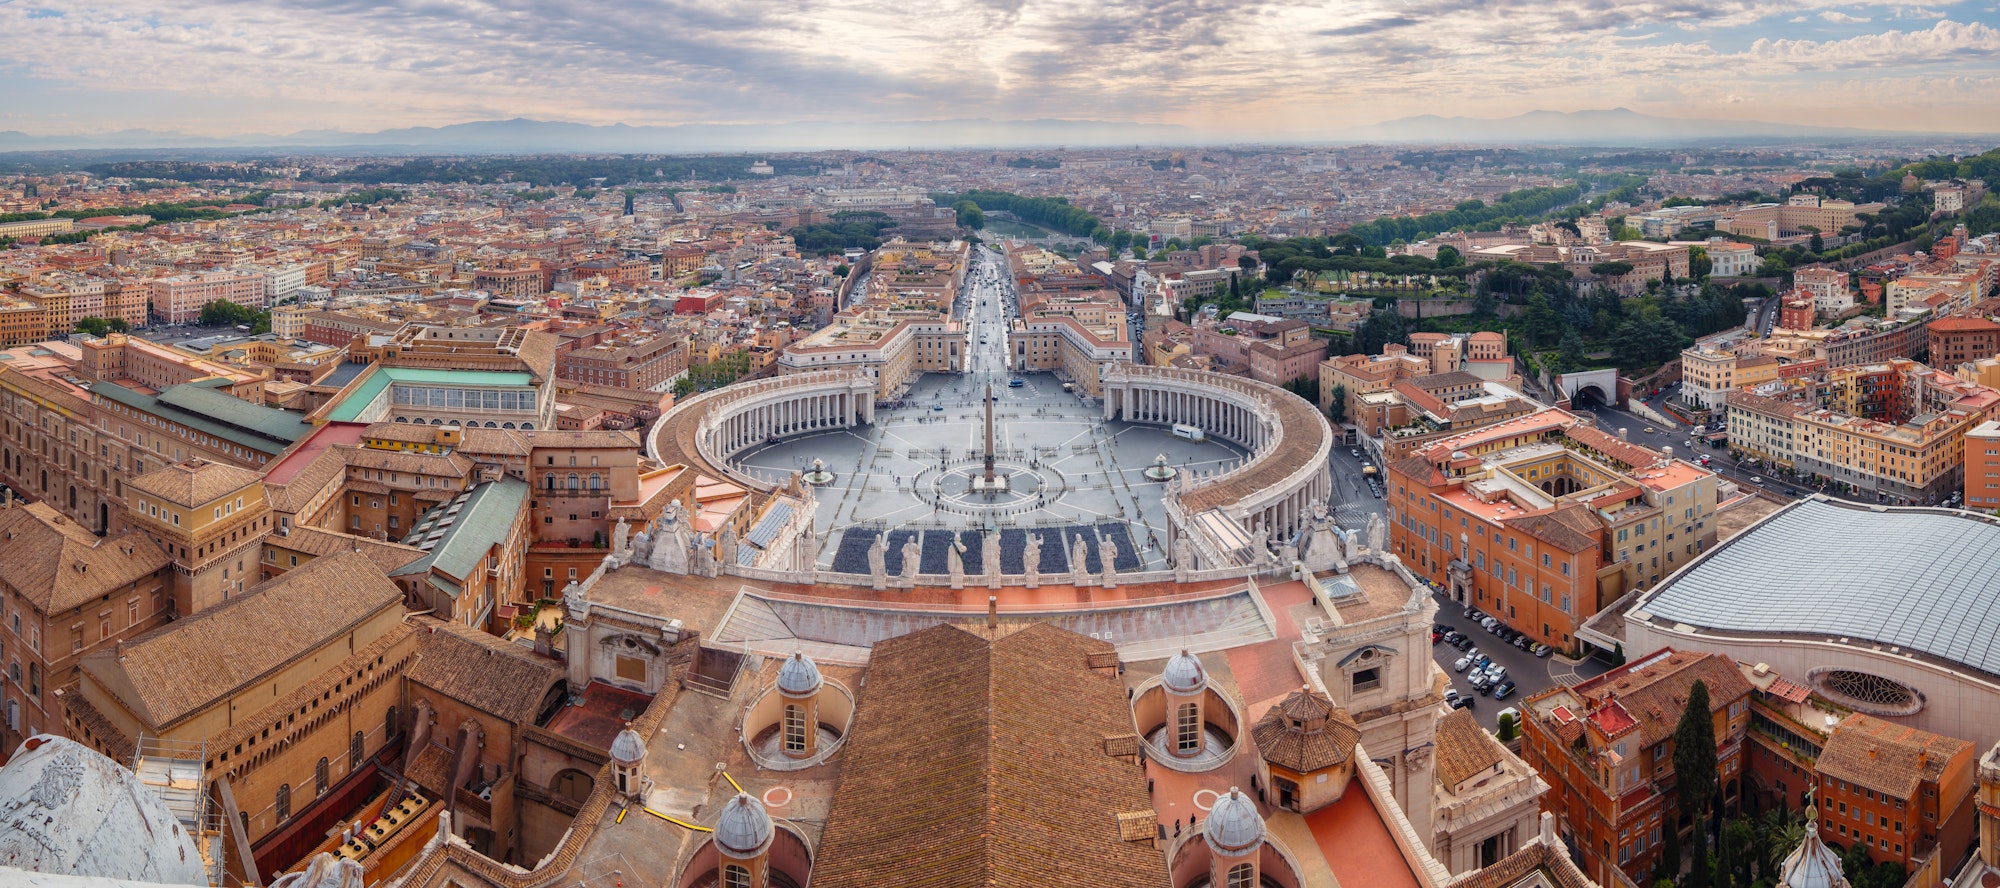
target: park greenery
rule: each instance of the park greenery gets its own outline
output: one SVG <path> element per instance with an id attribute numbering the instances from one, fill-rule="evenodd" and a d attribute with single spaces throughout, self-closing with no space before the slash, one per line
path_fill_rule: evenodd
<path id="1" fill-rule="evenodd" d="M 128 332 L 130 328 L 129 324 L 121 318 L 114 318 L 86 317 L 79 320 L 74 328 L 75 332 L 87 335 L 100 337 L 112 332 L 121 333 Z"/>
<path id="2" fill-rule="evenodd" d="M 736 351 L 721 355 L 715 361 L 697 363 L 690 366 L 685 376 L 675 382 L 672 391 L 676 398 L 683 398 L 695 393 L 707 391 L 730 384 L 750 372 L 750 355 L 746 352 Z"/>
<path id="3" fill-rule="evenodd" d="M 1079 237 L 1090 236 L 1094 230 L 1103 228 L 1096 217 L 1086 210 L 1071 204 L 1064 198 L 1048 198 L 1028 197 L 1007 192 L 984 190 L 974 190 L 956 194 L 943 193 L 930 195 L 938 206 L 958 206 L 967 200 L 984 213 L 1006 212 L 1025 223 Z"/>
<path id="4" fill-rule="evenodd" d="M 205 326 L 230 326 L 249 325 L 253 334 L 269 333 L 271 329 L 271 318 L 268 312 L 219 299 L 204 303 L 200 313 L 200 323 Z"/>
<path id="5" fill-rule="evenodd" d="M 796 227 L 787 232 L 801 253 L 833 255 L 848 249 L 874 250 L 885 241 L 884 231 L 895 226 L 897 222 L 885 213 L 870 211 L 844 211 L 835 213 L 825 222 Z"/>

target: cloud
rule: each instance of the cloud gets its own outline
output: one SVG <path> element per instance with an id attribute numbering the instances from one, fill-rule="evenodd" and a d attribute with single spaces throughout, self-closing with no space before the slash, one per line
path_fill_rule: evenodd
<path id="1" fill-rule="evenodd" d="M 1778 7 L 1749 0 L 1343 0 L 1335 14 L 1320 0 L 795 0 L 783 3 L 726 3 L 702 0 L 106 0 L 75 4 L 0 2 L 0 32 L 10 35 L 0 91 L 46 97 L 9 105 L 16 128 L 37 132 L 139 127 L 225 133 L 331 128 L 372 129 L 511 117 L 636 124 L 1078 117 L 1203 125 L 1243 134 L 1424 110 L 1484 116 L 1543 108 L 1609 107 L 1624 102 L 1669 106 L 1721 97 L 1660 86 L 1661 79 L 1724 70 L 1759 82 L 1735 88 L 1754 109 L 1787 89 L 1808 95 L 1829 72 L 1874 68 L 1932 77 L 1991 67 L 2000 35 L 1976 20 L 1820 42 L 1794 37 L 1809 20 L 1851 25 L 1875 19 L 1941 17 L 1919 6 L 1834 0 L 1793 0 Z"/>

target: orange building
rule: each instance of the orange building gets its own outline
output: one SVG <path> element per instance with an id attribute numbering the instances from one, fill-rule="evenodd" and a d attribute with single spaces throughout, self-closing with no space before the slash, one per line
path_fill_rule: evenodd
<path id="1" fill-rule="evenodd" d="M 1946 737 L 1861 714 L 1853 714 L 1833 730 L 1816 762 L 1820 834 L 1823 841 L 1843 847 L 1865 846 L 1874 863 L 1898 863 L 1913 872 L 1919 859 L 1941 845 L 1947 866 L 1960 861 L 1973 842 L 1975 825 L 1973 745 L 1967 741 Z"/>
<path id="2" fill-rule="evenodd" d="M 1600 885 L 1648 884 L 1667 829 L 1678 829 L 1682 814 L 1673 790 L 1673 735 L 1695 681 L 1704 683 L 1713 720 L 1719 791 L 1714 803 L 1724 811 L 1736 805 L 1741 795 L 1752 686 L 1729 658 L 1715 654 L 1680 652 L 1667 648 L 1573 687 L 1558 686 L 1522 701 L 1523 757 L 1552 787 L 1542 798 L 1543 810 L 1554 815 L 1563 838 L 1578 856 L 1582 871 Z"/>
<path id="3" fill-rule="evenodd" d="M 1414 573 L 1448 589 L 1455 600 L 1477 607 L 1538 641 L 1566 649 L 1575 647 L 1575 628 L 1633 586 L 1654 582 L 1714 544 L 1715 475 L 1703 469 L 1599 431 L 1565 411 L 1551 408 L 1430 442 L 1407 457 L 1387 461 L 1391 546 Z"/>
<path id="4" fill-rule="evenodd" d="M 1963 502 L 1966 508 L 1981 511 L 2000 509 L 2000 422 L 1986 421 L 1966 432 L 1964 439 L 1965 466 L 1963 476 Z"/>

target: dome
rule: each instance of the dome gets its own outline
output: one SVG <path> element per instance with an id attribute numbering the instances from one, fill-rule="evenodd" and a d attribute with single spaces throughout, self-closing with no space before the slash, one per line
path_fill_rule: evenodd
<path id="1" fill-rule="evenodd" d="M 722 849 L 739 857 L 755 856 L 767 849 L 774 835 L 773 825 L 762 803 L 747 793 L 740 793 L 725 803 L 713 833 L 714 840 Z"/>
<path id="2" fill-rule="evenodd" d="M 1264 839 L 1265 825 L 1254 801 L 1233 786 L 1228 794 L 1220 796 L 1211 809 L 1205 828 L 1205 838 L 1213 853 L 1226 856 L 1240 856 L 1254 849 Z"/>
<path id="3" fill-rule="evenodd" d="M 197 847 L 166 803 L 129 770 L 97 752 L 66 738 L 38 735 L 23 742 L 0 773 L 0 857 L 7 865 L 41 873 L 125 881 L 204 885 L 210 883 Z"/>
<path id="4" fill-rule="evenodd" d="M 797 696 L 807 695 L 817 692 L 823 683 L 820 673 L 812 659 L 796 651 L 792 657 L 784 662 L 779 671 L 777 682 L 778 688 L 784 693 Z"/>
<path id="5" fill-rule="evenodd" d="M 642 737 L 628 725 L 614 738 L 609 750 L 610 757 L 619 764 L 631 765 L 640 763 L 645 757 L 647 750 Z"/>
<path id="6" fill-rule="evenodd" d="M 1200 661 L 1184 649 L 1182 652 L 1168 661 L 1161 675 L 1161 680 L 1166 689 L 1173 692 L 1187 694 L 1195 693 L 1204 689 L 1206 685 L 1205 670 Z"/>
<path id="7" fill-rule="evenodd" d="M 1848 888 L 1849 884 L 1843 874 L 1840 858 L 1821 841 L 1816 810 L 1809 808 L 1804 840 L 1782 863 L 1779 884 L 1783 888 Z"/>

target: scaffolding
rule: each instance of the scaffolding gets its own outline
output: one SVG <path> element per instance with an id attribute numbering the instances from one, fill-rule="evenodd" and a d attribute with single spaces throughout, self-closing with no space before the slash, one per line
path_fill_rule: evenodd
<path id="1" fill-rule="evenodd" d="M 196 845 L 211 886 L 222 886 L 225 862 L 222 814 L 210 801 L 205 773 L 205 741 L 178 741 L 140 736 L 131 769 L 138 779 L 165 803 Z"/>

